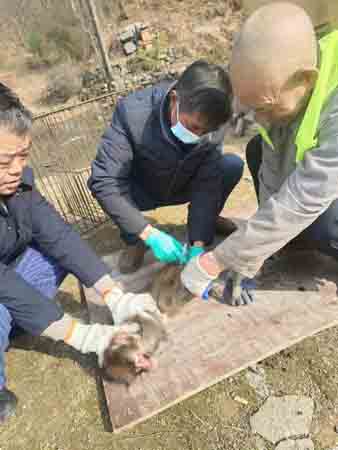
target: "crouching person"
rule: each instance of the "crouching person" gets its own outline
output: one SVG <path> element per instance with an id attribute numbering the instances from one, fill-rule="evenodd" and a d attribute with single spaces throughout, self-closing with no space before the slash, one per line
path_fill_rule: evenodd
<path id="1" fill-rule="evenodd" d="M 44 335 L 56 340 L 61 340 L 83 353 L 96 353 L 100 364 L 102 364 L 105 351 L 117 333 L 128 333 L 132 326 L 123 323 L 141 311 L 151 310 L 154 306 L 148 301 L 138 302 L 136 307 L 131 294 L 126 296 L 122 290 L 114 284 L 105 265 L 71 227 L 67 225 L 53 208 L 41 195 L 35 186 L 32 170 L 26 165 L 31 145 L 31 133 L 32 119 L 31 114 L 22 104 L 13 92 L 0 83 L 0 423 L 14 413 L 18 399 L 6 386 L 4 355 L 9 343 L 11 333 L 22 330 L 33 335 Z M 95 324 L 91 325 L 82 324 L 63 312 L 61 307 L 53 300 L 58 288 L 67 273 L 72 273 L 87 287 L 93 286 L 111 310 L 115 326 Z"/>
<path id="2" fill-rule="evenodd" d="M 225 126 L 231 115 L 232 91 L 227 73 L 219 66 L 202 61 L 197 61 L 186 69 L 176 83 L 163 82 L 131 94 L 118 102 L 111 123 L 105 132 L 99 145 L 96 158 L 92 164 L 92 172 L 89 182 L 89 188 L 104 210 L 120 228 L 122 238 L 127 245 L 118 262 L 121 273 L 132 273 L 141 267 L 146 250 L 150 248 L 157 259 L 167 263 L 184 263 L 202 252 L 204 248 L 213 242 L 216 229 L 226 235 L 234 230 L 234 225 L 229 219 L 225 220 L 219 216 L 230 194 L 241 178 L 243 170 L 243 161 L 235 154 L 223 154 L 223 144 L 225 133 Z M 179 204 L 189 203 L 187 230 L 190 251 L 185 252 L 181 243 L 171 236 L 150 225 L 141 212 Z"/>

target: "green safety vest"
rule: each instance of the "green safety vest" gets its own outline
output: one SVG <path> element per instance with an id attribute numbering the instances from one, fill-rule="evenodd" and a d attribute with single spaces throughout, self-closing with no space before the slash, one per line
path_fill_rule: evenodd
<path id="1" fill-rule="evenodd" d="M 338 31 L 334 31 L 322 38 L 319 42 L 321 54 L 321 64 L 316 84 L 301 124 L 299 128 L 295 139 L 296 151 L 296 162 L 302 161 L 306 152 L 317 146 L 318 142 L 316 135 L 322 109 L 329 97 L 338 86 Z M 263 139 L 273 148 L 273 144 L 266 129 L 259 127 L 259 131 Z"/>

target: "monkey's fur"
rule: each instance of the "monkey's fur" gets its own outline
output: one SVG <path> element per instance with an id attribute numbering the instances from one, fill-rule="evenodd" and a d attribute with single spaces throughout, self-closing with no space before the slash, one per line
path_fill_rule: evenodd
<path id="1" fill-rule="evenodd" d="M 167 338 L 167 334 L 162 315 L 158 313 L 143 313 L 132 318 L 126 323 L 136 325 L 134 334 L 129 334 L 123 332 L 113 337 L 110 345 L 104 354 L 104 360 L 101 369 L 102 376 L 106 379 L 127 385 L 130 385 L 138 375 L 145 371 L 151 370 L 156 365 L 153 356 L 161 342 Z"/>
<path id="2" fill-rule="evenodd" d="M 164 322 L 165 317 L 171 317 L 177 314 L 186 304 L 192 300 L 194 296 L 182 285 L 180 276 L 184 266 L 171 265 L 167 265 L 156 275 L 150 287 L 150 294 L 156 303 L 161 314 L 157 313 L 151 315 L 146 313 L 136 316 L 127 323 L 136 325 L 135 333 L 129 334 L 122 332 L 113 338 L 110 346 L 106 351 L 104 355 L 104 361 L 101 368 L 102 374 L 105 378 L 110 380 L 128 385 L 142 372 L 151 370 L 155 364 L 153 357 L 161 342 L 166 339 L 167 335 L 166 328 Z M 236 230 L 237 226 L 232 220 L 222 217 L 218 217 L 216 225 L 217 231 L 221 234 L 226 237 Z"/>
<path id="3" fill-rule="evenodd" d="M 156 302 L 159 309 L 162 313 L 169 317 L 176 315 L 183 307 L 186 304 L 192 300 L 193 296 L 181 283 L 181 273 L 184 266 L 170 265 L 165 267 L 155 276 L 151 288 L 151 294 Z"/>
<path id="4" fill-rule="evenodd" d="M 151 370 L 155 365 L 155 361 L 153 357 L 161 342 L 167 338 L 167 333 L 165 325 L 165 316 L 171 317 L 177 313 L 193 297 L 182 285 L 180 280 L 181 266 L 170 265 L 163 268 L 155 277 L 150 288 L 150 293 L 157 305 L 161 313 L 146 313 L 138 315 L 131 319 L 126 323 L 135 325 L 135 332 L 131 334 L 123 332 L 113 337 L 109 348 L 105 351 L 103 364 L 101 368 L 102 376 L 106 379 L 129 386 L 135 379 L 142 372 Z"/>

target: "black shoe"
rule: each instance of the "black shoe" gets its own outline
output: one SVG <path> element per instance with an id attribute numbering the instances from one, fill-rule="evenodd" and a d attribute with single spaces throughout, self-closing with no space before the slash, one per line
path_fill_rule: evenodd
<path id="1" fill-rule="evenodd" d="M 14 393 L 13 393 L 4 387 L 0 392 L 0 424 L 4 422 L 11 416 L 15 414 L 17 403 L 18 402 L 17 398 Z"/>
<path id="2" fill-rule="evenodd" d="M 9 336 L 9 339 L 10 341 L 26 334 L 25 330 L 16 325 L 12 326 Z"/>

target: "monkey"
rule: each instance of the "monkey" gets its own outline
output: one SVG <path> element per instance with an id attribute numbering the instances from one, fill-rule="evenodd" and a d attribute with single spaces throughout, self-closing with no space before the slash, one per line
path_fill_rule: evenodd
<path id="1" fill-rule="evenodd" d="M 102 367 L 100 368 L 102 377 L 106 380 L 121 384 L 129 387 L 139 374 L 156 368 L 156 362 L 154 355 L 158 348 L 161 342 L 167 340 L 167 332 L 162 315 L 159 313 L 143 313 L 137 315 L 124 323 L 133 331 L 128 333 L 123 331 L 112 338 L 111 342 L 104 354 Z"/>
<path id="2" fill-rule="evenodd" d="M 162 269 L 155 277 L 152 283 L 150 290 L 152 296 L 156 302 L 158 307 L 161 312 L 168 317 L 172 317 L 178 314 L 181 309 L 189 302 L 193 299 L 193 295 L 182 285 L 180 276 L 183 269 L 183 265 L 168 265 Z"/>
<path id="3" fill-rule="evenodd" d="M 180 265 L 170 264 L 161 269 L 155 276 L 150 289 L 151 294 L 156 302 L 159 309 L 162 313 L 168 317 L 172 317 L 178 314 L 183 307 L 193 299 L 193 295 L 184 287 L 181 281 L 181 273 L 184 268 L 184 265 Z M 238 225 L 242 222 L 239 220 L 234 221 L 226 217 L 218 216 L 216 223 L 216 229 L 217 233 L 222 235 L 223 239 L 225 239 L 238 229 Z M 225 284 L 221 277 L 213 285 L 210 292 L 213 297 L 219 301 L 223 301 Z"/>
<path id="4" fill-rule="evenodd" d="M 133 324 L 136 328 L 134 333 L 122 332 L 113 338 L 109 347 L 106 351 L 101 369 L 102 376 L 108 380 L 129 386 L 141 373 L 149 371 L 156 367 L 156 362 L 154 354 L 162 341 L 168 338 L 164 322 L 165 318 L 171 318 L 179 313 L 184 306 L 195 297 L 181 284 L 181 273 L 184 267 L 183 265 L 165 265 L 155 276 L 150 286 L 149 291 L 161 314 L 144 314 L 136 316 L 125 324 Z M 217 300 L 224 302 L 224 291 L 225 285 L 223 280 L 214 283 L 211 294 Z M 223 234 L 229 235 L 238 227 L 226 218 L 222 221 Z"/>
<path id="5" fill-rule="evenodd" d="M 151 288 L 151 292 L 152 296 L 156 302 L 158 307 L 161 312 L 168 317 L 172 317 L 178 314 L 185 305 L 191 301 L 194 297 L 183 285 L 181 281 L 181 273 L 184 268 L 182 265 L 170 265 L 163 268 L 154 278 Z M 208 295 L 220 303 L 227 303 L 227 299 L 229 295 L 229 291 L 227 288 L 228 278 L 228 274 L 224 272 L 213 282 Z"/>

